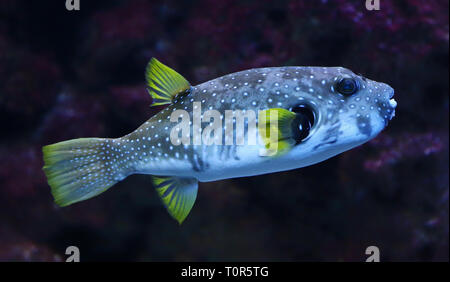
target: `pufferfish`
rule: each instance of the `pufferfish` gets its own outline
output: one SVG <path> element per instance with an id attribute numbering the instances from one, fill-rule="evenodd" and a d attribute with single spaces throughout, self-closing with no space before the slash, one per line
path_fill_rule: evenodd
<path id="1" fill-rule="evenodd" d="M 153 97 L 153 106 L 166 105 L 163 109 L 131 133 L 119 138 L 82 138 L 65 141 L 43 147 L 44 169 L 56 204 L 66 206 L 98 195 L 131 174 L 151 174 L 153 185 L 170 215 L 181 224 L 192 209 L 197 195 L 198 183 L 238 177 L 245 177 L 305 167 L 322 161 L 362 144 L 375 137 L 395 115 L 396 102 L 393 98 L 394 90 L 387 84 L 370 80 L 343 67 L 274 67 L 256 68 L 233 73 L 193 86 L 177 72 L 152 58 L 145 71 L 149 94 Z M 214 135 L 208 142 L 204 137 Z"/>

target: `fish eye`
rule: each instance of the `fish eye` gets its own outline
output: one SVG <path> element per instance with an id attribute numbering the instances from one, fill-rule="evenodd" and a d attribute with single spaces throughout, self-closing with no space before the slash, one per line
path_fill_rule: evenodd
<path id="1" fill-rule="evenodd" d="M 296 145 L 300 143 L 309 136 L 310 131 L 313 126 L 315 122 L 315 115 L 313 110 L 306 105 L 301 104 L 289 109 L 297 115 L 292 123 L 292 129 L 293 137 L 296 141 Z"/>
<path id="2" fill-rule="evenodd" d="M 359 85 L 358 81 L 352 78 L 343 78 L 337 82 L 336 86 L 336 90 L 340 93 L 347 96 L 355 94 L 359 89 Z"/>

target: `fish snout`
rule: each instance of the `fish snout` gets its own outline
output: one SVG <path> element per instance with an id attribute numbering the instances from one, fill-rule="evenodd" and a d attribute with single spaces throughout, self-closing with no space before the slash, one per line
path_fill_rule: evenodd
<path id="1" fill-rule="evenodd" d="M 390 120 L 392 120 L 395 116 L 395 108 L 397 107 L 397 103 L 395 99 L 393 98 L 394 96 L 394 92 L 395 92 L 393 88 L 386 84 L 388 91 L 389 106 L 391 109 L 391 113 L 389 119 Z"/>
<path id="2" fill-rule="evenodd" d="M 393 88 L 389 85 L 385 83 L 380 83 L 380 82 L 375 85 L 374 90 L 378 99 L 375 99 L 376 105 L 381 116 L 385 121 L 385 125 L 395 117 L 395 110 L 397 106 L 397 101 L 393 98 L 395 92 Z"/>

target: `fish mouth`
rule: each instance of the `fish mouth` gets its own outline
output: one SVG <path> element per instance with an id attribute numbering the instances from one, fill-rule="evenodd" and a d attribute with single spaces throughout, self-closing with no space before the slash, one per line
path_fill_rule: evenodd
<path id="1" fill-rule="evenodd" d="M 395 109 L 397 105 L 397 101 L 396 103 L 395 98 L 394 100 L 393 98 L 389 100 L 389 103 L 392 108 Z"/>
<path id="2" fill-rule="evenodd" d="M 393 119 L 395 116 L 395 108 L 397 107 L 397 103 L 393 97 L 395 92 L 393 88 L 389 86 L 388 94 L 389 104 L 390 107 L 392 111 L 389 117 L 389 121 Z"/>
<path id="3" fill-rule="evenodd" d="M 389 120 L 392 120 L 395 116 L 395 109 L 397 105 L 397 101 L 396 103 L 395 99 L 392 98 L 393 94 L 392 95 L 390 98 L 392 99 L 389 100 L 389 104 L 392 109 L 392 112 L 390 118 L 389 116 Z"/>

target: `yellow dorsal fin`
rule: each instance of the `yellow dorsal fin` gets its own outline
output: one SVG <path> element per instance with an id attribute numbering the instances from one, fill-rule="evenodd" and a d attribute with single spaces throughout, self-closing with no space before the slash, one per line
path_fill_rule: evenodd
<path id="1" fill-rule="evenodd" d="M 146 69 L 146 78 L 148 87 L 148 93 L 152 96 L 153 100 L 153 104 L 151 106 L 163 105 L 172 103 L 176 96 L 180 94 L 185 92 L 190 89 L 190 85 L 188 81 L 174 70 L 166 66 L 160 62 L 156 58 L 152 58 L 149 63 Z"/>

